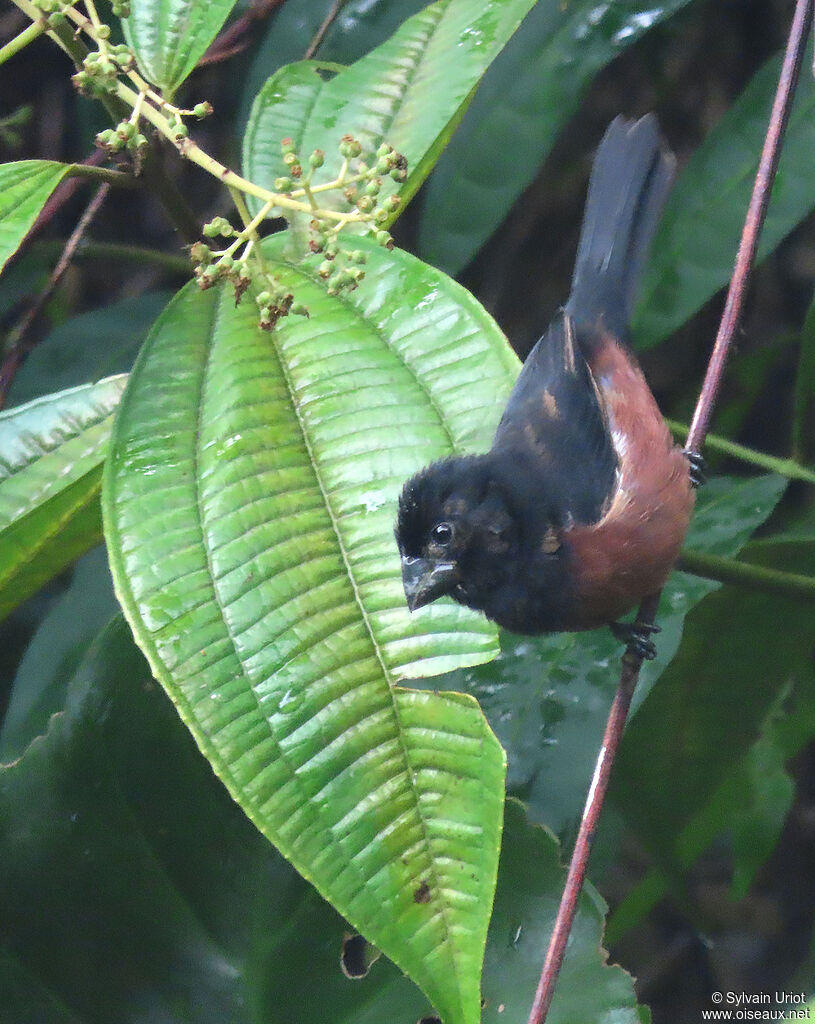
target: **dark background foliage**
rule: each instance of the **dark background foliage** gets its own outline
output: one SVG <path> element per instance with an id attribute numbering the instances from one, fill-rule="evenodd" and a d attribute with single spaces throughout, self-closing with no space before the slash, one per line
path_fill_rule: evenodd
<path id="1" fill-rule="evenodd" d="M 567 293 L 592 150 L 612 116 L 655 111 L 681 166 L 785 38 L 793 5 L 785 0 L 701 0 L 687 6 L 624 52 L 597 76 L 539 172 L 499 228 L 458 277 L 493 314 L 521 356 L 525 355 Z M 796 793 L 777 847 L 750 890 L 737 903 L 728 899 L 732 868 L 730 846 L 720 840 L 694 866 L 678 899 L 665 898 L 612 949 L 612 956 L 638 977 L 638 996 L 651 1006 L 656 1024 L 696 1022 L 713 989 L 760 991 L 807 988 L 815 974 L 815 952 L 811 951 L 815 909 L 815 746 L 808 744 L 790 764 Z M 32 341 L 49 340 L 35 351 L 13 385 L 12 403 L 103 373 L 126 369 L 167 292 L 185 279 L 182 268 L 142 259 L 94 258 L 91 246 L 70 270 L 33 328 Z M 714 429 L 762 451 L 786 455 L 800 330 L 811 300 L 815 266 L 815 218 L 809 215 L 758 269 Z M 2 117 L 23 105 L 32 105 L 27 123 L 0 138 L 0 159 L 36 157 L 63 161 L 82 160 L 91 152 L 93 135 L 104 124 L 101 111 L 78 99 L 70 86 L 68 61 L 44 38 L 2 71 Z M 238 134 L 258 53 L 291 0 L 253 26 L 246 47 L 224 63 L 213 63 L 195 72 L 187 91 L 211 99 L 218 115 L 202 127 L 202 145 L 229 164 L 237 164 Z M 723 305 L 721 293 L 706 304 L 670 341 L 642 353 L 642 364 L 666 414 L 687 420 Z M 70 233 L 89 196 L 84 186 L 63 206 L 0 284 L 8 327 L 45 280 L 60 242 Z M 178 240 L 154 200 L 134 193 L 108 201 L 89 234 L 94 243 L 131 243 L 178 254 Z M 0 632 L 0 707 L 4 705 L 28 641 L 43 616 L 72 579 L 70 573 L 14 613 Z M 633 837 L 623 835 L 613 857 L 591 874 L 614 907 L 651 866 L 645 851 Z M 223 211 L 222 198 L 209 178 L 167 154 L 167 162 L 203 218 Z M 348 62 L 381 40 L 364 36 L 364 25 L 356 38 L 328 35 L 321 56 Z M 419 247 L 422 192 L 396 226 L 396 243 L 413 252 Z M 813 507 L 811 490 L 793 484 L 773 523 L 794 522 Z M 276 55 L 275 63 L 302 56 L 316 26 L 291 14 L 290 52 Z M 75 316 L 99 309 L 94 320 L 60 342 L 59 326 Z M 13 9 L 0 16 L 0 36 L 7 39 L 24 24 Z M 394 2 L 391 29 L 420 5 Z M 107 594 L 100 597 L 100 625 L 111 608 Z M 733 674 L 733 708 L 739 707 L 739 677 Z M 121 303 L 132 327 L 121 335 Z M 78 657 L 66 640 L 66 665 Z M 717 473 L 739 468 L 720 459 Z M 811 431 L 805 438 L 810 458 L 815 451 Z"/>

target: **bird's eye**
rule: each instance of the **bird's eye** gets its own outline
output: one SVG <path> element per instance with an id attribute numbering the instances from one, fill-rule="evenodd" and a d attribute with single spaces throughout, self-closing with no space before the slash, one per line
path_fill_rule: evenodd
<path id="1" fill-rule="evenodd" d="M 437 545 L 444 546 L 449 544 L 453 537 L 453 529 L 450 523 L 445 522 L 441 522 L 434 525 L 431 531 L 431 538 Z"/>

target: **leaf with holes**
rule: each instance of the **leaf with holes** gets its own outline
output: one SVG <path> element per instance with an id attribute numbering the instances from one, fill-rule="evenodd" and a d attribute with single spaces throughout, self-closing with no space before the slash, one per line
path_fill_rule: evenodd
<path id="1" fill-rule="evenodd" d="M 124 375 L 41 398 L 17 408 L 0 413 L 0 619 L 102 537 L 98 500 L 103 462 L 112 424 L 113 414 L 125 385 Z"/>
<path id="2" fill-rule="evenodd" d="M 331 180 L 339 172 L 342 159 L 337 149 L 341 136 L 349 133 L 361 141 L 365 153 L 373 153 L 384 139 L 408 160 L 408 180 L 398 187 L 386 181 L 381 196 L 398 191 L 404 204 L 418 189 L 464 113 L 474 87 L 533 5 L 533 0 L 485 0 L 475 8 L 469 0 L 438 0 L 405 22 L 388 41 L 337 75 L 325 75 L 318 62 L 306 62 L 284 67 L 267 81 L 254 102 L 244 141 L 244 172 L 255 183 L 271 189 L 276 178 L 289 173 L 282 159 L 280 140 L 290 135 L 304 160 L 316 147 L 325 151 L 326 158 L 320 180 Z M 321 204 L 339 207 L 343 201 L 334 192 L 321 195 Z"/>
<path id="3" fill-rule="evenodd" d="M 449 1024 L 478 1020 L 480 969 L 497 868 L 504 776 L 503 753 L 471 697 L 394 689 L 396 680 L 487 660 L 497 652 L 495 629 L 480 617 L 449 602 L 407 614 L 392 531 L 397 496 L 405 478 L 433 457 L 487 446 L 519 367 L 499 330 L 475 300 L 452 281 L 404 253 L 388 253 L 362 238 L 369 269 L 358 291 L 330 299 L 315 270 L 284 263 L 278 237 L 266 248 L 273 271 L 310 309 L 311 318 L 287 317 L 270 335 L 257 329 L 251 300 L 236 307 L 229 293 L 184 288 L 158 321 L 134 370 L 119 413 L 107 469 L 103 507 L 115 586 L 137 639 L 216 772 L 253 821 L 342 914 L 420 985 Z"/>
<path id="4" fill-rule="evenodd" d="M 71 165 L 43 160 L 25 160 L 0 165 L 0 271 L 17 249 L 23 240 L 55 188 L 71 169 Z"/>

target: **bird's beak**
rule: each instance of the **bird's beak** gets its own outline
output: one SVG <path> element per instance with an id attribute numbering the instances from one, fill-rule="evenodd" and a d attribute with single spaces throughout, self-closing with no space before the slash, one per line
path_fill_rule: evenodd
<path id="1" fill-rule="evenodd" d="M 402 556 L 402 580 L 408 608 L 412 612 L 444 595 L 449 593 L 460 578 L 457 565 L 453 562 L 436 562 L 416 557 Z"/>

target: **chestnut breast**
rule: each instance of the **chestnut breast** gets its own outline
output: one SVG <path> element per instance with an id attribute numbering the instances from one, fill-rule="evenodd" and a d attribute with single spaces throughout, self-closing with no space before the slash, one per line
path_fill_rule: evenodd
<path id="1" fill-rule="evenodd" d="M 589 526 L 576 525 L 562 535 L 573 555 L 576 620 L 570 628 L 587 629 L 605 624 L 624 614 L 644 597 L 661 589 L 677 556 L 689 524 L 695 499 L 686 458 L 671 436 L 642 373 L 631 355 L 605 331 L 587 361 L 605 402 L 613 442 L 618 458 L 618 487 L 607 511 L 598 522 Z"/>

